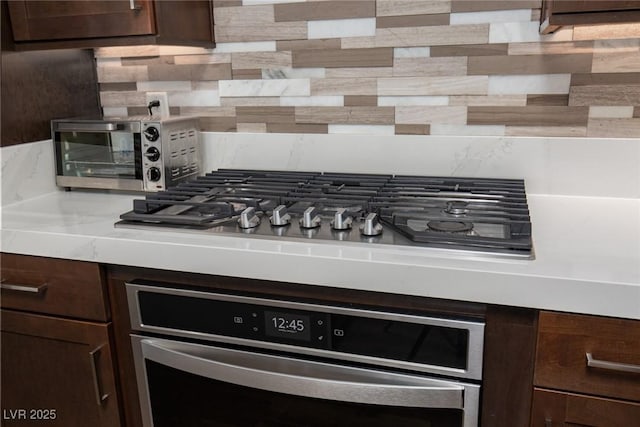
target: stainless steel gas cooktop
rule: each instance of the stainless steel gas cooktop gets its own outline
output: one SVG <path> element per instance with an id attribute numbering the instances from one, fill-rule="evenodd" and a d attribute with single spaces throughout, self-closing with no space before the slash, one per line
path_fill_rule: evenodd
<path id="1" fill-rule="evenodd" d="M 169 229 L 210 233 L 236 234 L 276 239 L 331 241 L 438 248 L 469 253 L 511 256 L 528 259 L 533 258 L 530 219 L 523 180 L 420 176 L 221 169 L 164 191 L 134 201 L 132 211 L 123 214 L 116 226 L 123 227 Z"/>

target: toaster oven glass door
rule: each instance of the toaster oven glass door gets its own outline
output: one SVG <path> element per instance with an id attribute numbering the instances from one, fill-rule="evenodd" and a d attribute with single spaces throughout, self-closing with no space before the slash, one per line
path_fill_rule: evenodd
<path id="1" fill-rule="evenodd" d="M 100 178 L 142 181 L 141 136 L 140 132 L 122 131 L 59 131 L 54 133 L 57 155 L 57 170 L 58 176 L 93 178 Z"/>

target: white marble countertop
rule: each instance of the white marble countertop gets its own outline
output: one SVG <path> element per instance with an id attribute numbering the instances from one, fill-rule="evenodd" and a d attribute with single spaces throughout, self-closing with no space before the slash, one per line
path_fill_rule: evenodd
<path id="1" fill-rule="evenodd" d="M 129 210 L 134 196 L 77 191 L 54 191 L 4 206 L 2 216 L 0 249 L 4 252 L 201 273 L 253 278 L 497 304 L 640 319 L 640 200 L 636 198 L 614 198 L 528 194 L 533 230 L 535 260 L 522 260 L 458 255 L 426 248 L 401 248 L 367 244 L 346 244 L 275 240 L 274 239 L 114 228 L 118 215 Z"/>

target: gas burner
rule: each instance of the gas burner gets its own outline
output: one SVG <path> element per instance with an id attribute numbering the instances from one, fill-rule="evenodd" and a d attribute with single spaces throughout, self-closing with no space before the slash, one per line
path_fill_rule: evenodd
<path id="1" fill-rule="evenodd" d="M 463 216 L 469 212 L 468 206 L 468 202 L 464 201 L 450 201 L 446 203 L 444 211 L 446 213 L 455 216 Z"/>
<path id="2" fill-rule="evenodd" d="M 437 220 L 433 221 L 429 221 L 427 224 L 428 229 L 434 231 L 438 232 L 457 233 L 465 233 L 471 231 L 474 227 L 473 223 L 468 222 L 456 221 L 448 221 Z"/>

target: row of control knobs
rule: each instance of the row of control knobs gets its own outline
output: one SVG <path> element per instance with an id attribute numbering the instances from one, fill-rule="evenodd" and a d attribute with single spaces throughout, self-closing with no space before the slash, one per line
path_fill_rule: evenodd
<path id="1" fill-rule="evenodd" d="M 361 234 L 365 236 L 376 236 L 382 234 L 383 227 L 379 222 L 376 213 L 369 213 L 360 227 Z M 331 222 L 332 229 L 337 230 L 350 230 L 352 227 L 353 219 L 344 208 L 340 208 L 336 212 Z M 302 217 L 299 221 L 300 228 L 313 229 L 321 226 L 321 219 L 317 212 L 317 208 L 313 207 L 309 207 L 304 212 Z M 260 219 L 256 213 L 254 207 L 248 207 L 242 212 L 238 221 L 239 227 L 243 229 L 249 229 L 257 227 L 260 223 Z M 291 221 L 291 217 L 284 205 L 280 205 L 274 209 L 270 219 L 271 225 L 275 227 L 282 227 L 290 225 Z"/>
<path id="2" fill-rule="evenodd" d="M 152 126 L 148 126 L 143 132 L 144 136 L 148 141 L 153 142 L 159 139 L 160 133 L 157 128 Z M 143 154 L 149 161 L 154 162 L 158 161 L 160 158 L 160 151 L 155 147 L 151 147 Z M 157 167 L 154 166 L 149 168 L 147 172 L 149 180 L 153 182 L 159 181 L 161 177 L 161 170 Z"/>

